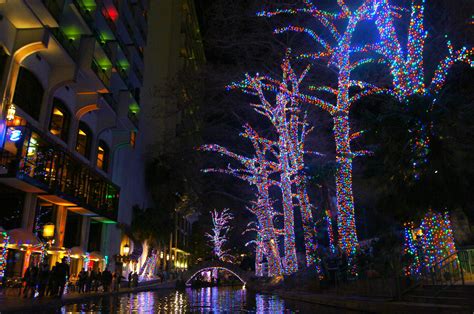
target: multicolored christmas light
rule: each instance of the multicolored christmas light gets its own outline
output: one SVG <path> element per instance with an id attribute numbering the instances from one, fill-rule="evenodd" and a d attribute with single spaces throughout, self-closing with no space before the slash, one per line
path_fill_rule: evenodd
<path id="1" fill-rule="evenodd" d="M 418 241 L 415 230 L 414 223 L 412 222 L 408 222 L 404 224 L 404 254 L 408 261 L 404 267 L 405 271 L 405 275 L 408 276 L 417 277 L 421 275 L 422 267 L 422 262 L 419 255 L 420 253 L 418 249 Z"/>
<path id="2" fill-rule="evenodd" d="M 229 209 L 227 208 L 221 211 L 214 210 L 210 212 L 212 219 L 213 226 L 212 233 L 206 233 L 205 235 L 209 238 L 214 255 L 220 260 L 222 261 L 230 256 L 228 253 L 229 250 L 224 250 L 223 248 L 224 244 L 228 241 L 228 233 L 230 229 L 230 223 L 234 218 Z"/>
<path id="3" fill-rule="evenodd" d="M 329 243 L 329 249 L 332 254 L 333 254 L 337 253 L 335 240 L 334 233 L 333 225 L 332 220 L 332 215 L 330 211 L 331 210 L 326 210 L 325 215 L 326 213 L 326 220 L 327 228 Z"/>
<path id="4" fill-rule="evenodd" d="M 429 211 L 422 220 L 419 228 L 415 228 L 414 223 L 410 221 L 404 225 L 405 230 L 404 253 L 407 256 L 408 262 L 405 266 L 405 275 L 419 277 L 423 272 L 431 273 L 434 266 L 443 266 L 439 264 L 449 263 L 453 261 L 457 261 L 456 249 L 449 215 L 446 211 L 444 214 Z"/>
<path id="5" fill-rule="evenodd" d="M 256 188 L 256 200 L 251 207 L 246 208 L 256 216 L 258 223 L 262 229 L 261 236 L 268 262 L 269 272 L 276 275 L 283 274 L 282 262 L 278 247 L 277 231 L 274 225 L 274 212 L 271 199 L 269 195 L 269 188 L 272 186 L 277 186 L 279 183 L 269 178 L 280 170 L 278 165 L 274 162 L 267 160 L 266 155 L 268 151 L 272 149 L 272 141 L 260 137 L 248 124 L 244 126 L 245 132 L 240 135 L 250 140 L 254 149 L 255 156 L 251 157 L 246 157 L 235 153 L 219 145 L 203 145 L 199 150 L 216 152 L 223 156 L 229 157 L 238 162 L 242 166 L 239 168 L 235 168 L 229 164 L 226 169 L 217 168 L 205 169 L 204 172 L 211 172 L 228 174 L 245 181 Z"/>
<path id="6" fill-rule="evenodd" d="M 424 253 L 424 265 L 427 269 L 448 258 L 451 260 L 457 259 L 456 249 L 451 224 L 448 213 L 441 214 L 430 211 L 426 214 L 421 223 L 420 228 L 422 232 L 421 241 Z"/>
<path id="7" fill-rule="evenodd" d="M 351 134 L 349 118 L 349 113 L 352 105 L 365 96 L 384 93 L 390 93 L 390 91 L 365 82 L 352 79 L 352 73 L 367 63 L 380 63 L 380 59 L 371 58 L 365 48 L 356 48 L 352 43 L 354 30 L 360 21 L 369 19 L 373 16 L 375 4 L 372 0 L 367 0 L 355 10 L 351 10 L 344 0 L 337 1 L 340 11 L 333 13 L 318 9 L 314 1 L 304 0 L 301 8 L 260 12 L 259 15 L 267 17 L 282 14 L 307 14 L 314 18 L 315 24 L 324 28 L 327 39 L 317 34 L 322 33 L 305 27 L 291 26 L 276 29 L 275 34 L 289 31 L 308 34 L 315 44 L 317 50 L 310 53 L 303 54 L 299 57 L 309 59 L 313 62 L 328 64 L 337 74 L 337 82 L 332 86 L 315 86 L 311 88 L 318 96 L 298 94 L 300 101 L 315 105 L 328 112 L 333 118 L 333 127 L 336 146 L 336 159 L 338 166 L 336 177 L 336 194 L 337 200 L 339 245 L 348 257 L 348 263 L 352 264 L 358 245 L 357 232 L 355 222 L 353 193 L 352 188 L 352 161 L 354 157 L 365 155 L 369 153 L 368 151 L 352 151 L 351 142 L 361 134 L 358 132 Z M 335 96 L 336 100 L 332 100 Z"/>
<path id="8" fill-rule="evenodd" d="M 304 173 L 304 153 L 315 153 L 305 151 L 304 146 L 306 136 L 311 130 L 307 128 L 306 115 L 302 110 L 302 103 L 299 88 L 310 68 L 308 67 L 298 76 L 290 65 L 289 49 L 282 65 L 282 79 L 279 80 L 257 74 L 253 76 L 247 74 L 245 80 L 231 84 L 228 89 L 239 89 L 245 93 L 257 96 L 259 100 L 259 104 L 252 104 L 256 112 L 267 118 L 274 128 L 277 139 L 271 144 L 270 151 L 278 162 L 280 178 L 279 185 L 282 195 L 284 224 L 285 272 L 292 273 L 297 270 L 294 229 L 294 210 L 299 209 L 301 213 L 305 244 L 306 258 L 306 265 L 320 270 L 320 262 L 317 252 L 317 234 L 313 218 L 312 207 L 306 189 L 307 179 Z M 274 102 L 268 101 L 269 97 L 274 97 Z"/>
<path id="9" fill-rule="evenodd" d="M 5 272 L 7 264 L 8 247 L 9 243 L 10 237 L 7 232 L 3 231 L 2 234 L 3 239 L 1 255 L 0 256 L 0 278 L 2 278 L 5 276 Z"/>
<path id="10" fill-rule="evenodd" d="M 466 63 L 474 67 L 474 49 L 465 47 L 455 51 L 450 41 L 446 38 L 447 46 L 447 54 L 439 61 L 430 83 L 428 84 L 424 66 L 424 58 L 425 40 L 428 34 L 424 27 L 424 20 L 425 0 L 413 0 L 410 11 L 410 20 L 406 47 L 402 47 L 401 41 L 395 26 L 395 16 L 387 0 L 380 0 L 374 14 L 374 20 L 380 35 L 380 43 L 369 49 L 381 55 L 389 66 L 393 80 L 393 92 L 400 100 L 416 107 L 417 103 L 411 104 L 414 95 L 424 98 L 431 105 L 435 104 L 437 96 L 444 85 L 450 68 L 456 63 Z M 432 124 L 417 121 L 411 129 L 413 134 L 412 143 L 412 149 L 413 155 L 412 162 L 414 178 L 419 180 L 421 167 L 428 162 L 429 146 Z"/>

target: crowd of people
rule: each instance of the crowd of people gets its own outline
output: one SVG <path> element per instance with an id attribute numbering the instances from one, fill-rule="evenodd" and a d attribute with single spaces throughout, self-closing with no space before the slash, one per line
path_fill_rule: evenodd
<path id="1" fill-rule="evenodd" d="M 47 296 L 60 298 L 65 292 L 75 292 L 82 293 L 119 291 L 122 280 L 126 278 L 118 272 L 112 272 L 107 269 L 101 272 L 91 269 L 85 270 L 83 267 L 78 274 L 69 274 L 69 265 L 65 257 L 61 262 L 57 262 L 51 269 L 47 263 L 40 264 L 39 266 L 32 265 L 28 267 L 22 279 L 22 290 L 19 291 L 23 297 L 42 297 Z M 138 287 L 139 276 L 137 272 L 130 272 L 128 276 L 128 288 Z"/>
<path id="2" fill-rule="evenodd" d="M 57 262 L 50 271 L 48 264 L 44 263 L 38 267 L 33 265 L 27 269 L 22 279 L 23 283 L 23 297 L 34 297 L 36 292 L 38 292 L 38 297 L 49 296 L 56 297 L 60 297 L 64 292 L 69 275 L 69 266 L 66 262 L 66 258 L 63 258 L 61 263 Z"/>

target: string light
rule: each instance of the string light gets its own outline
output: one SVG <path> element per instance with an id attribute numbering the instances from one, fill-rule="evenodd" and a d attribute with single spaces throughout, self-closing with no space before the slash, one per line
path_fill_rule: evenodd
<path id="1" fill-rule="evenodd" d="M 224 250 L 223 248 L 224 244 L 228 241 L 228 233 L 230 229 L 230 223 L 233 219 L 233 215 L 230 213 L 228 207 L 220 212 L 216 210 L 210 212 L 213 224 L 212 233 L 206 233 L 205 235 L 209 238 L 214 255 L 219 259 L 217 260 L 225 261 L 223 260 L 232 256 L 228 254 L 229 250 Z"/>
<path id="2" fill-rule="evenodd" d="M 10 237 L 7 233 L 8 232 L 3 231 L 2 233 L 3 241 L 2 245 L 3 244 L 1 253 L 0 258 L 0 278 L 2 278 L 6 275 L 5 274 L 7 263 L 8 248 Z"/>
<path id="3" fill-rule="evenodd" d="M 223 156 L 229 157 L 240 163 L 241 168 L 235 168 L 229 165 L 223 169 L 216 168 L 204 169 L 206 173 L 211 172 L 228 174 L 245 181 L 257 189 L 256 198 L 251 207 L 246 208 L 256 216 L 258 223 L 262 227 L 261 235 L 263 246 L 263 250 L 267 256 L 269 272 L 270 274 L 279 275 L 283 274 L 282 262 L 278 248 L 277 229 L 275 228 L 273 219 L 275 214 L 272 207 L 272 202 L 269 193 L 269 188 L 278 184 L 269 178 L 278 171 L 277 165 L 266 158 L 267 151 L 271 149 L 271 141 L 262 138 L 248 125 L 244 125 L 244 131 L 241 136 L 250 140 L 253 144 L 255 156 L 251 157 L 247 157 L 234 153 L 227 149 L 219 145 L 214 144 L 201 146 L 199 150 L 215 152 Z"/>
<path id="4" fill-rule="evenodd" d="M 404 243 L 404 253 L 408 260 L 407 264 L 404 266 L 406 276 L 417 276 L 421 275 L 423 271 L 430 273 L 432 267 L 441 263 L 448 263 L 453 261 L 457 261 L 456 249 L 449 214 L 446 212 L 442 214 L 429 211 L 423 218 L 419 228 L 415 229 L 413 222 L 404 223 L 405 238 Z"/>

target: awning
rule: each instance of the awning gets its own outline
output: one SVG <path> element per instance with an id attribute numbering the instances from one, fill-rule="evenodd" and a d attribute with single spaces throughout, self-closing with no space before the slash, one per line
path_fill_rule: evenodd
<path id="1" fill-rule="evenodd" d="M 94 260 L 98 261 L 104 259 L 104 257 L 101 253 L 97 251 L 92 251 L 94 252 L 89 253 L 89 258 L 90 260 Z"/>
<path id="2" fill-rule="evenodd" d="M 81 247 L 77 246 L 76 246 L 69 249 L 71 257 L 72 256 L 76 256 L 81 257 L 85 255 L 86 255 L 86 253 Z"/>
<path id="3" fill-rule="evenodd" d="M 10 242 L 11 244 L 24 245 L 38 245 L 41 243 L 40 242 L 36 236 L 32 233 L 27 231 L 26 230 L 21 228 L 16 228 L 18 229 L 13 229 L 8 231 L 8 235 L 10 236 Z"/>

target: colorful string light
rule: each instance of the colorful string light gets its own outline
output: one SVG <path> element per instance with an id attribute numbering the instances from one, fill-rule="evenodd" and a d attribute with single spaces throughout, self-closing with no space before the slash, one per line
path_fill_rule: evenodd
<path id="1" fill-rule="evenodd" d="M 0 278 L 2 278 L 6 275 L 5 274 L 7 263 L 8 248 L 10 237 L 7 233 L 6 231 L 2 232 L 3 241 L 2 246 L 3 244 L 2 249 L 0 257 Z"/>
<path id="2" fill-rule="evenodd" d="M 419 228 L 415 229 L 413 222 L 405 223 L 404 228 L 405 232 L 404 249 L 404 253 L 408 261 L 405 266 L 405 275 L 418 277 L 424 272 L 431 273 L 434 266 L 441 267 L 440 262 L 445 264 L 457 260 L 456 250 L 450 218 L 447 212 L 443 214 L 430 211 L 423 217 Z"/>
<path id="3" fill-rule="evenodd" d="M 311 15 L 317 23 L 325 29 L 325 38 L 321 37 L 322 32 L 303 27 L 292 25 L 275 29 L 275 33 L 292 32 L 307 34 L 315 43 L 318 51 L 302 54 L 299 58 L 306 58 L 314 62 L 326 63 L 337 71 L 337 88 L 326 86 L 318 86 L 311 89 L 322 97 L 303 95 L 297 96 L 303 101 L 318 106 L 333 116 L 336 147 L 336 158 L 339 166 L 336 175 L 339 245 L 349 257 L 349 264 L 357 248 L 357 236 L 355 222 L 352 186 L 352 158 L 370 153 L 366 151 L 352 152 L 350 146 L 352 138 L 350 134 L 349 112 L 352 105 L 365 96 L 384 93 L 394 96 L 401 100 L 407 100 L 414 95 L 430 96 L 434 104 L 436 93 L 443 87 L 448 71 L 455 62 L 465 62 L 473 66 L 474 50 L 464 47 L 455 51 L 448 40 L 448 55 L 439 64 L 429 87 L 425 87 L 423 51 L 427 34 L 423 25 L 425 0 L 416 0 L 412 2 L 407 47 L 403 49 L 397 34 L 394 19 L 400 18 L 406 9 L 391 5 L 388 0 L 366 0 L 357 9 L 352 9 L 342 0 L 337 1 L 339 12 L 331 13 L 318 9 L 314 1 L 302 0 L 303 7 L 259 12 L 258 16 L 271 17 L 282 14 L 301 15 Z M 385 89 L 362 82 L 355 82 L 351 80 L 353 72 L 368 63 L 388 64 L 392 75 L 393 88 Z M 378 43 L 361 46 L 357 46 L 352 43 L 352 36 L 357 25 L 363 20 L 371 20 L 375 22 L 381 39 Z M 427 160 L 429 141 L 429 125 L 420 127 L 413 141 L 413 148 L 416 156 L 413 161 L 414 171 L 416 175 L 420 163 Z M 334 104 L 324 98 L 328 93 L 337 97 Z M 349 97 L 349 89 L 360 88 L 355 95 Z M 374 52 L 382 57 L 373 57 Z"/>
<path id="4" fill-rule="evenodd" d="M 234 218 L 232 214 L 230 213 L 228 208 L 221 211 L 214 210 L 210 212 L 213 224 L 212 233 L 206 233 L 205 236 L 209 238 L 213 253 L 219 260 L 223 261 L 231 256 L 228 252 L 230 251 L 222 249 L 224 245 L 228 240 L 228 233 L 230 229 L 230 223 Z"/>
<path id="5" fill-rule="evenodd" d="M 242 168 L 235 168 L 229 165 L 224 169 L 214 168 L 202 170 L 205 172 L 211 172 L 228 174 L 247 182 L 256 188 L 256 200 L 251 207 L 246 208 L 256 216 L 258 223 L 262 229 L 261 233 L 263 248 L 268 261 L 268 272 L 275 275 L 279 275 L 283 274 L 282 259 L 281 259 L 278 247 L 277 229 L 275 228 L 273 219 L 276 214 L 273 209 L 271 199 L 269 195 L 269 187 L 279 185 L 269 177 L 279 171 L 278 166 L 275 162 L 269 161 L 266 157 L 267 152 L 272 150 L 272 141 L 262 138 L 248 125 L 244 125 L 244 131 L 241 136 L 250 140 L 254 148 L 255 155 L 251 158 L 236 154 L 225 148 L 219 145 L 203 145 L 199 150 L 216 152 L 223 156 L 230 157 L 241 164 Z"/>

